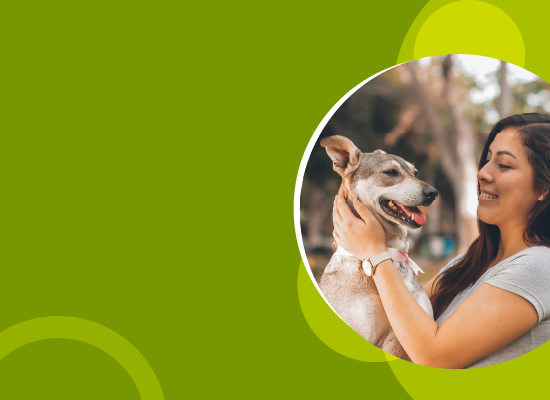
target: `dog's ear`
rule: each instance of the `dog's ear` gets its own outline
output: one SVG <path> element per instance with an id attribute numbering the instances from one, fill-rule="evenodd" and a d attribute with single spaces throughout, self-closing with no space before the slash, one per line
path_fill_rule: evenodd
<path id="1" fill-rule="evenodd" d="M 328 154 L 333 162 L 333 169 L 344 178 L 356 170 L 362 157 L 362 153 L 350 140 L 343 136 L 335 135 L 323 139 L 320 143 L 321 146 L 326 148 Z"/>
<path id="2" fill-rule="evenodd" d="M 387 154 L 386 152 L 380 149 L 375 150 L 373 153 L 376 153 Z"/>

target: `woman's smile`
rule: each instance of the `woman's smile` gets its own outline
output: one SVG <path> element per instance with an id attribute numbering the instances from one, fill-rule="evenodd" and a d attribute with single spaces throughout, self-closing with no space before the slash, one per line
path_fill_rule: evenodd
<path id="1" fill-rule="evenodd" d="M 481 201 L 495 201 L 499 199 L 499 196 L 494 195 L 481 191 L 481 195 L 478 196 L 478 200 Z"/>

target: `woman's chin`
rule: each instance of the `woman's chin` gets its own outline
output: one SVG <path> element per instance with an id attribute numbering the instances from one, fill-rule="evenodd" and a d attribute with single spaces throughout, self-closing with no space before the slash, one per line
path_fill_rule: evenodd
<path id="1" fill-rule="evenodd" d="M 481 221 L 487 224 L 493 225 L 497 225 L 496 224 L 495 218 L 492 218 L 490 214 L 489 216 L 488 213 L 482 212 L 479 211 L 479 207 L 477 213 L 477 218 Z"/>

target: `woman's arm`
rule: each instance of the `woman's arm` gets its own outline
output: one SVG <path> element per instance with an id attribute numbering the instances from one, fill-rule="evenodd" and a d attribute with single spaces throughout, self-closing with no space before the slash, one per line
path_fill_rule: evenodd
<path id="1" fill-rule="evenodd" d="M 401 277 L 391 261 L 387 260 L 379 265 L 373 277 L 390 323 L 398 339 L 413 362 L 424 365 L 442 368 L 462 368 L 498 350 L 530 330 L 538 321 L 538 315 L 532 304 L 521 296 L 484 283 L 471 295 L 438 327 L 435 321 L 427 315 L 416 302 L 406 287 Z"/>
<path id="2" fill-rule="evenodd" d="M 443 368 L 462 368 L 496 351 L 531 329 L 538 321 L 537 312 L 530 302 L 518 295 L 484 283 L 456 309 L 451 316 L 438 327 L 436 323 L 416 302 L 406 286 L 391 260 L 386 260 L 377 267 L 373 277 L 390 323 L 398 339 L 413 362 L 429 366 Z M 380 235 L 381 225 L 365 206 L 357 202 L 354 206 L 364 221 L 357 219 L 346 204 L 343 196 L 339 194 L 335 206 L 335 238 L 345 249 L 361 259 L 373 256 L 381 251 L 381 235 L 385 247 L 385 233 Z"/>

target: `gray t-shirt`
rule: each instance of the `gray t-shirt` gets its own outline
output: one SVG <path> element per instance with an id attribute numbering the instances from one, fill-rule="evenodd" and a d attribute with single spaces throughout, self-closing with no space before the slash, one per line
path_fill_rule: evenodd
<path id="1" fill-rule="evenodd" d="M 476 368 L 498 364 L 521 356 L 550 340 L 550 248 L 542 246 L 536 246 L 527 248 L 500 262 L 486 271 L 477 282 L 457 295 L 436 321 L 438 326 L 453 313 L 459 305 L 483 283 L 487 283 L 493 286 L 518 294 L 534 305 L 538 315 L 538 322 L 531 330 L 499 350 L 469 365 L 464 368 Z M 440 272 L 444 271 L 449 268 L 462 258 L 464 253 L 451 260 Z"/>

